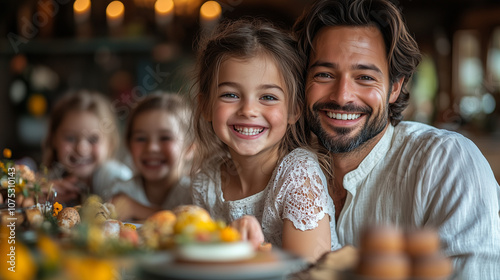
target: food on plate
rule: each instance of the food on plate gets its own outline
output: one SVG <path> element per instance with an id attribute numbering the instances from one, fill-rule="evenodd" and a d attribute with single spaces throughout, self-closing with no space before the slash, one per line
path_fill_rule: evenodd
<path id="1" fill-rule="evenodd" d="M 147 248 L 154 249 L 166 249 L 172 247 L 174 243 L 174 227 L 176 220 L 176 216 L 172 211 L 166 210 L 162 210 L 149 217 L 139 229 L 139 235 L 142 239 L 144 244 Z"/>
<path id="2" fill-rule="evenodd" d="M 121 221 L 116 220 L 112 219 L 108 219 L 103 223 L 102 228 L 103 236 L 106 238 L 118 238 L 120 235 L 120 231 L 123 225 Z"/>
<path id="3" fill-rule="evenodd" d="M 130 243 L 132 246 L 137 247 L 139 244 L 139 236 L 137 231 L 127 226 L 122 226 L 120 230 L 119 235 L 120 240 Z"/>
<path id="4" fill-rule="evenodd" d="M 386 225 L 382 226 L 367 226 L 363 231 L 361 237 L 360 247 L 363 252 L 368 253 L 398 253 L 404 250 L 405 242 L 404 236 L 402 232 L 397 228 Z"/>
<path id="5" fill-rule="evenodd" d="M 409 255 L 413 257 L 418 257 L 422 256 L 431 255 L 439 251 L 440 244 L 440 240 L 437 231 L 429 229 L 421 229 L 406 233 L 406 250 Z"/>
<path id="6" fill-rule="evenodd" d="M 30 208 L 25 210 L 26 217 L 28 221 L 30 226 L 34 228 L 38 228 L 42 223 L 44 220 L 43 216 L 39 208 L 37 207 L 33 207 L 35 208 Z"/>
<path id="7" fill-rule="evenodd" d="M 57 217 L 57 222 L 59 227 L 63 229 L 70 229 L 74 227 L 76 225 L 80 223 L 80 216 L 78 212 L 75 208 L 71 207 L 67 207 L 62 209 L 59 213 Z"/>
<path id="8" fill-rule="evenodd" d="M 177 219 L 174 228 L 175 234 L 189 233 L 193 233 L 207 231 L 211 231 L 215 229 L 216 225 L 206 210 L 200 207 L 193 205 L 183 205 L 177 207 L 173 209 L 173 213 L 175 214 Z"/>
<path id="9" fill-rule="evenodd" d="M 404 254 L 400 253 L 396 253 L 380 254 L 368 253 L 370 254 L 364 254 L 360 257 L 359 264 L 356 272 L 360 275 L 369 277 L 377 279 L 385 279 L 400 280 L 407 279 L 410 272 L 410 261 L 408 257 Z"/>
<path id="10" fill-rule="evenodd" d="M 447 279 L 452 274 L 453 270 L 451 261 L 440 252 L 440 242 L 438 233 L 436 230 L 428 228 L 413 230 L 408 230 L 404 235 L 399 229 L 389 226 L 372 226 L 366 228 L 363 232 L 360 243 L 359 260 L 354 270 L 355 274 L 372 279 Z"/>
<path id="11" fill-rule="evenodd" d="M 439 253 L 435 253 L 435 254 L 417 257 L 413 259 L 412 264 L 412 269 L 411 276 L 416 279 L 447 279 L 452 274 L 453 270 L 452 264 L 450 259 Z"/>
<path id="12" fill-rule="evenodd" d="M 192 205 L 184 205 L 176 208 L 172 211 L 176 214 L 177 220 L 174 227 L 174 231 L 176 235 L 176 255 L 179 260 L 199 262 L 225 262 L 245 260 L 251 258 L 255 255 L 255 251 L 251 243 L 246 241 L 242 241 L 240 233 L 234 228 L 227 226 L 224 222 L 213 220 L 205 209 Z"/>
<path id="13" fill-rule="evenodd" d="M 226 262 L 246 260 L 253 257 L 255 254 L 252 244 L 249 242 L 238 241 L 240 242 L 196 243 L 183 244 L 176 249 L 177 258 L 184 261 L 203 262 Z"/>

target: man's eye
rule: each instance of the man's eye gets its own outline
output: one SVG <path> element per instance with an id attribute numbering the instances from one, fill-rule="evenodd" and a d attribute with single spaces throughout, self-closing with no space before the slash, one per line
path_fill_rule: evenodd
<path id="1" fill-rule="evenodd" d="M 322 72 L 320 73 L 318 73 L 314 75 L 314 78 L 320 78 L 318 79 L 326 78 L 324 79 L 329 78 L 333 78 L 330 74 Z"/>
<path id="2" fill-rule="evenodd" d="M 137 136 L 133 138 L 133 141 L 138 142 L 143 142 L 147 141 L 147 138 L 145 137 L 139 136 Z"/>
<path id="3" fill-rule="evenodd" d="M 373 78 L 369 76 L 363 75 L 362 77 L 361 75 L 359 79 L 362 80 L 368 81 L 375 80 Z"/>
<path id="4" fill-rule="evenodd" d="M 64 139 L 66 142 L 76 142 L 77 138 L 78 137 L 72 136 L 65 136 Z"/>

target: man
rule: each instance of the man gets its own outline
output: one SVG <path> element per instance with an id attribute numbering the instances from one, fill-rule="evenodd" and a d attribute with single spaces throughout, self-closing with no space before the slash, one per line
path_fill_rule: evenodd
<path id="1" fill-rule="evenodd" d="M 319 0 L 299 19 L 294 27 L 301 48 L 308 60 L 306 79 L 307 122 L 321 144 L 328 152 L 332 172 L 330 185 L 330 192 L 336 207 L 337 233 L 341 244 L 359 246 L 359 238 L 363 227 L 371 223 L 391 223 L 403 229 L 433 227 L 438 229 L 445 254 L 453 258 L 455 269 L 461 271 L 464 279 L 498 279 L 500 275 L 500 189 L 488 163 L 474 144 L 459 134 L 412 122 L 403 122 L 401 114 L 408 104 L 409 94 L 406 86 L 420 60 L 418 46 L 407 30 L 400 12 L 393 4 L 386 0 Z"/>

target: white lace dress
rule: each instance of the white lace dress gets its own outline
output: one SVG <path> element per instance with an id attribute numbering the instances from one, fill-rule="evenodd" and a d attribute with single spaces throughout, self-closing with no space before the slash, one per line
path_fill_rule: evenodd
<path id="1" fill-rule="evenodd" d="M 213 218 L 223 220 L 229 223 L 245 215 L 254 215 L 261 224 L 266 242 L 270 242 L 274 246 L 282 247 L 282 239 L 283 219 L 289 219 L 296 228 L 303 231 L 316 228 L 319 222 L 326 214 L 330 216 L 331 242 L 332 250 L 340 248 L 335 230 L 334 207 L 326 186 L 326 179 L 318 164 L 316 155 L 312 152 L 304 149 L 298 148 L 287 155 L 275 169 L 269 182 L 264 190 L 254 195 L 236 201 L 226 201 L 221 190 L 221 181 L 220 166 L 216 166 L 212 169 L 198 174 L 193 181 L 193 203 L 208 210 Z"/>

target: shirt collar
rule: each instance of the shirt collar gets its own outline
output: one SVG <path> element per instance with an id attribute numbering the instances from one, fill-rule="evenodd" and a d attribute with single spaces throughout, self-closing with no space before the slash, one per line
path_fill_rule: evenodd
<path id="1" fill-rule="evenodd" d="M 357 186 L 362 182 L 379 162 L 382 158 L 386 157 L 390 148 L 394 132 L 394 126 L 390 123 L 384 134 L 380 140 L 371 151 L 360 164 L 356 169 L 348 173 L 344 177 L 343 183 L 345 189 L 353 194 L 355 194 Z"/>

